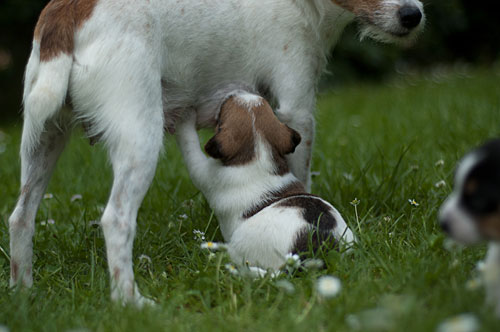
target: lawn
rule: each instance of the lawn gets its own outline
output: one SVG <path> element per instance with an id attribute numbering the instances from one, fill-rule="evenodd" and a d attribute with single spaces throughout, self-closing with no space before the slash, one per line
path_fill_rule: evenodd
<path id="1" fill-rule="evenodd" d="M 191 183 L 172 137 L 165 138 L 165 151 L 159 164 L 154 182 L 140 210 L 134 251 L 135 273 L 142 293 L 156 300 L 158 304 L 140 311 L 111 304 L 103 235 L 97 223 L 107 198 L 112 176 L 103 146 L 89 146 L 81 131 L 77 130 L 59 163 L 48 190 L 52 197 L 43 200 L 37 216 L 34 264 L 35 286 L 30 291 L 8 289 L 9 262 L 7 218 L 14 206 L 19 188 L 19 148 L 21 124 L 0 125 L 0 218 L 0 322 L 11 330 L 60 331 L 158 331 L 241 331 L 435 331 L 441 321 L 462 313 L 473 313 L 484 331 L 496 331 L 500 324 L 484 301 L 484 290 L 465 286 L 476 275 L 475 265 L 485 254 L 485 245 L 469 248 L 449 248 L 436 222 L 438 208 L 451 189 L 455 164 L 466 151 L 488 138 L 498 136 L 500 125 L 500 68 L 469 69 L 463 66 L 395 77 L 385 83 L 352 85 L 321 93 L 318 101 L 317 130 L 313 167 L 315 174 L 312 191 L 333 203 L 359 237 L 359 245 L 350 253 L 324 252 L 317 255 L 326 263 L 326 269 L 301 271 L 273 279 L 255 280 L 231 274 L 225 267 L 228 260 L 224 253 L 211 255 L 201 248 L 192 231 L 201 229 L 209 240 L 222 241 L 217 224 L 205 200 Z M 321 298 L 314 287 L 316 280 L 326 274 L 336 276 L 342 281 L 342 292 L 333 299 Z M 78 193 L 83 199 L 70 201 Z"/>

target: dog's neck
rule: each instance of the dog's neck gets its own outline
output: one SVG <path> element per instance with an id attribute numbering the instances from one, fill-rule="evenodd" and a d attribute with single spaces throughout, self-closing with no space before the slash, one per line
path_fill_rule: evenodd
<path id="1" fill-rule="evenodd" d="M 271 199 L 272 193 L 280 193 L 284 191 L 288 192 L 292 190 L 297 193 L 305 191 L 297 178 L 290 172 L 280 175 L 275 172 L 276 167 L 270 149 L 266 147 L 264 143 L 259 142 L 256 149 L 256 158 L 251 162 L 243 166 L 231 167 L 219 167 L 216 182 L 217 180 L 216 189 L 206 196 L 219 221 L 222 234 L 226 241 L 230 239 L 232 234 L 242 220 L 249 217 L 248 213 Z"/>
<path id="2" fill-rule="evenodd" d="M 354 20 L 354 14 L 336 5 L 330 0 L 295 0 L 294 2 L 304 14 L 308 23 L 311 24 L 311 27 L 315 32 L 320 42 L 317 44 L 324 47 L 323 51 L 326 56 L 329 53 L 338 41 L 346 26 Z"/>

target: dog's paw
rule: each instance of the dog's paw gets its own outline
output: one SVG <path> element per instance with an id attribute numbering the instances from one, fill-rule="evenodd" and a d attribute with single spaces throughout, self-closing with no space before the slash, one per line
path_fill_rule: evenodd
<path id="1" fill-rule="evenodd" d="M 139 294 L 137 295 L 136 295 L 133 301 L 133 304 L 139 309 L 141 309 L 145 307 L 154 307 L 156 304 L 157 303 L 153 300 Z"/>

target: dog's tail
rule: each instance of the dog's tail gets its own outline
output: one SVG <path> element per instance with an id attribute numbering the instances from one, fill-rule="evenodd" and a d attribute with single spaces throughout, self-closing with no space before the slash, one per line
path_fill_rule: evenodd
<path id="1" fill-rule="evenodd" d="M 71 54 L 62 53 L 57 56 L 46 61 L 40 61 L 40 48 L 38 43 L 34 42 L 32 51 L 26 68 L 24 86 L 23 102 L 24 108 L 24 119 L 22 145 L 22 150 L 26 152 L 32 152 L 36 147 L 45 128 L 46 122 L 55 117 L 58 113 L 65 101 L 69 83 L 70 74 L 73 62 L 73 58 Z"/>

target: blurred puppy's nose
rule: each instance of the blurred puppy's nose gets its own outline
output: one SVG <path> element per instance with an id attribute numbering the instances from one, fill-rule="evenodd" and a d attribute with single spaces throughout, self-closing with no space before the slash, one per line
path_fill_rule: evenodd
<path id="1" fill-rule="evenodd" d="M 418 26 L 420 23 L 422 19 L 422 13 L 418 7 L 410 6 L 404 6 L 399 9 L 398 15 L 399 14 L 400 21 L 402 26 L 407 29 L 412 29 Z"/>

